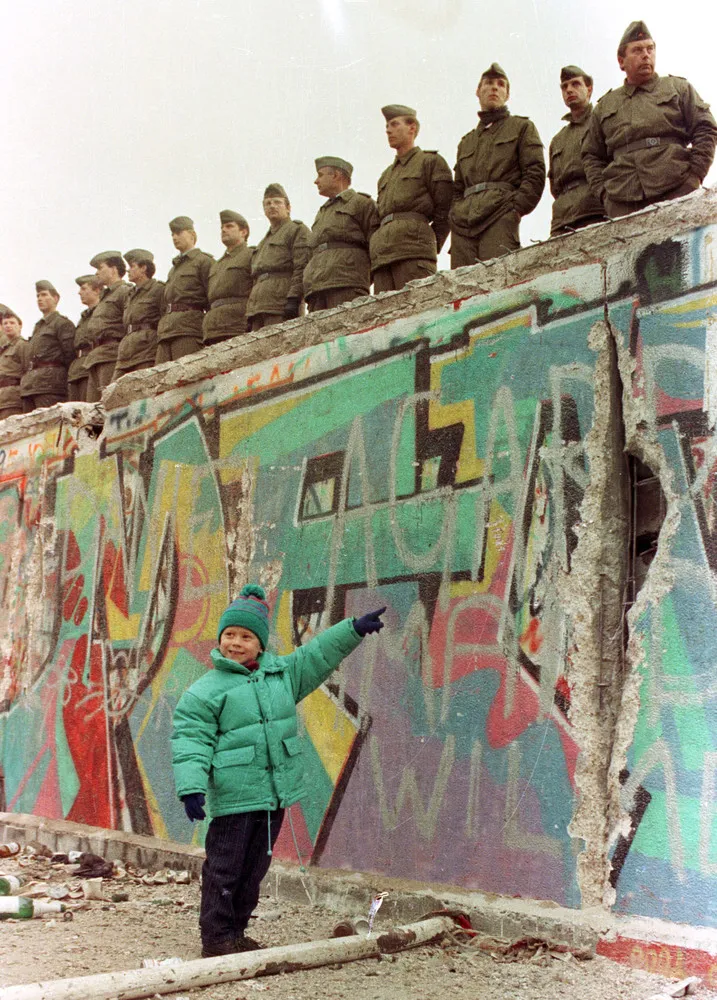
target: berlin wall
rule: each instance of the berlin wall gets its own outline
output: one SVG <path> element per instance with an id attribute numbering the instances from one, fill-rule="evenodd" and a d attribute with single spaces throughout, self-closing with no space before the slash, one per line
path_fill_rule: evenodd
<path id="1" fill-rule="evenodd" d="M 717 455 L 717 196 L 704 194 L 392 293 L 221 345 L 174 365 L 132 374 L 107 390 L 103 408 L 69 403 L 0 424 L 0 769 L 4 809 L 201 843 L 205 827 L 189 824 L 173 790 L 169 744 L 173 709 L 182 691 L 207 668 L 220 613 L 245 581 L 259 581 L 270 595 L 273 645 L 281 653 L 345 616 L 387 604 L 386 630 L 363 643 L 334 676 L 300 706 L 308 791 L 292 813 L 302 857 L 320 866 L 358 870 L 699 924 L 717 926 L 717 685 L 714 668 L 717 626 Z M 296 857 L 287 824 L 276 853 Z"/>

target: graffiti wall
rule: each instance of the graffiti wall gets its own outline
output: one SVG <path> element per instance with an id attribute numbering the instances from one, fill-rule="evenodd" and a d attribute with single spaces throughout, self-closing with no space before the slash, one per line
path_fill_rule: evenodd
<path id="1" fill-rule="evenodd" d="M 640 593 L 631 615 L 631 658 L 638 671 L 639 700 L 622 792 L 623 806 L 631 812 L 630 847 L 615 883 L 619 910 L 696 924 L 717 924 L 717 817 L 715 813 L 715 783 L 717 779 L 717 687 L 715 683 L 715 651 L 717 647 L 717 536 L 715 475 L 717 468 L 715 421 L 717 414 L 717 229 L 710 227 L 680 238 L 666 239 L 645 250 L 636 263 L 636 293 L 633 299 L 613 303 L 609 319 L 632 366 L 632 379 L 625 387 L 633 417 L 632 442 L 662 484 L 666 515 L 652 569 L 654 578 Z"/>
<path id="2" fill-rule="evenodd" d="M 331 679 L 300 706 L 308 792 L 291 813 L 302 861 L 581 905 L 578 858 L 585 845 L 569 830 L 580 796 L 576 773 L 584 732 L 573 716 L 575 626 L 565 588 L 581 538 L 581 505 L 593 482 L 587 439 L 595 420 L 595 327 L 608 317 L 636 371 L 628 392 L 643 399 L 679 511 L 668 547 L 672 584 L 648 601 L 645 586 L 631 614 L 642 686 L 622 780 L 624 823 L 610 833 L 617 907 L 630 912 L 674 913 L 677 894 L 684 918 L 715 922 L 714 739 L 710 644 L 717 607 L 713 586 L 713 416 L 717 401 L 709 360 L 717 275 L 708 272 L 709 229 L 675 243 L 679 267 L 666 270 L 664 248 L 642 257 L 625 252 L 618 268 L 592 263 L 386 324 L 365 331 L 112 410 L 96 448 L 80 450 L 68 431 L 15 442 L 0 455 L 0 603 L 3 613 L 0 742 L 5 808 L 200 843 L 205 829 L 189 824 L 174 792 L 169 753 L 172 713 L 182 691 L 207 669 L 220 613 L 245 581 L 259 581 L 271 595 L 273 648 L 284 653 L 339 619 L 386 604 L 387 629 L 363 642 Z M 276 853 L 296 857 L 287 825 Z"/>

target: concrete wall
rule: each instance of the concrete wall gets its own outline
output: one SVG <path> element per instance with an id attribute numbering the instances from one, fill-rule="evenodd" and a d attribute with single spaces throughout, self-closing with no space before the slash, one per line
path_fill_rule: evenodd
<path id="1" fill-rule="evenodd" d="M 710 669 L 716 608 L 710 563 L 712 413 L 706 352 L 717 279 L 713 195 L 704 195 L 382 297 L 221 346 L 182 363 L 128 376 L 107 392 L 105 430 L 97 437 L 98 413 L 70 405 L 6 422 L 0 433 L 0 602 L 3 612 L 0 734 L 6 808 L 186 841 L 203 833 L 188 823 L 174 795 L 168 749 L 172 711 L 182 690 L 205 670 L 221 610 L 246 580 L 260 580 L 271 594 L 274 646 L 283 652 L 337 619 L 386 603 L 388 629 L 363 643 L 333 679 L 301 705 L 309 792 L 292 812 L 301 851 L 316 863 L 546 899 L 573 906 L 615 903 L 622 910 L 713 924 L 717 852 L 711 843 L 715 768 Z M 635 551 L 636 525 L 652 522 L 659 540 L 655 560 Z M 625 449 L 662 484 L 656 493 L 637 490 Z M 287 828 L 277 853 L 294 854 Z"/>

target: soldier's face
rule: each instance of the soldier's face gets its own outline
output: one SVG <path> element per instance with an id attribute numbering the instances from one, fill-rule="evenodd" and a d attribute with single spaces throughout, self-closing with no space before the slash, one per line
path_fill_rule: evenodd
<path id="1" fill-rule="evenodd" d="M 105 285 L 111 285 L 116 279 L 116 273 L 114 268 L 110 268 L 107 263 L 101 263 L 96 269 L 96 273 L 99 280 Z"/>
<path id="2" fill-rule="evenodd" d="M 561 90 L 564 103 L 571 111 L 579 111 L 586 108 L 590 101 L 593 87 L 588 87 L 583 77 L 579 76 L 561 82 Z"/>
<path id="3" fill-rule="evenodd" d="M 145 266 L 136 262 L 129 263 L 128 274 L 129 281 L 135 284 L 144 284 L 148 279 L 146 273 Z"/>
<path id="4" fill-rule="evenodd" d="M 3 332 L 9 339 L 14 340 L 20 337 L 21 333 L 21 325 L 16 316 L 5 316 L 2 321 L 2 328 Z"/>
<path id="5" fill-rule="evenodd" d="M 220 238 L 224 246 L 230 249 L 235 247 L 246 240 L 245 230 L 241 229 L 238 223 L 232 222 L 221 223 Z"/>
<path id="6" fill-rule="evenodd" d="M 508 81 L 502 77 L 483 77 L 478 86 L 476 93 L 482 111 L 499 109 L 507 103 L 509 95 L 509 88 Z"/>
<path id="7" fill-rule="evenodd" d="M 415 142 L 415 125 L 409 124 L 403 117 L 397 117 L 386 122 L 386 133 L 389 146 L 393 149 L 399 149 L 409 147 Z"/>
<path id="8" fill-rule="evenodd" d="M 285 199 L 281 197 L 271 197 L 263 199 L 263 208 L 265 216 L 270 223 L 276 223 L 288 220 L 290 216 L 290 209 Z"/>
<path id="9" fill-rule="evenodd" d="M 175 247 L 180 253 L 185 253 L 194 247 L 196 239 L 195 234 L 190 230 L 182 230 L 178 232 L 172 232 L 172 240 Z"/>
<path id="10" fill-rule="evenodd" d="M 625 74 L 629 84 L 636 85 L 646 82 L 654 75 L 656 60 L 656 48 L 653 39 L 645 39 L 639 41 L 631 42 L 627 44 L 624 56 L 618 56 L 618 61 L 620 68 Z"/>
<path id="11" fill-rule="evenodd" d="M 58 301 L 52 293 L 48 290 L 45 290 L 37 292 L 37 304 L 40 311 L 44 316 L 56 310 Z"/>
<path id="12" fill-rule="evenodd" d="M 99 297 L 97 292 L 90 283 L 85 283 L 79 286 L 78 294 L 83 305 L 88 306 L 95 305 Z"/>
<path id="13" fill-rule="evenodd" d="M 318 170 L 316 178 L 314 182 L 317 187 L 319 194 L 324 197 L 333 197 L 340 193 L 341 188 L 339 171 L 331 167 L 323 167 Z"/>

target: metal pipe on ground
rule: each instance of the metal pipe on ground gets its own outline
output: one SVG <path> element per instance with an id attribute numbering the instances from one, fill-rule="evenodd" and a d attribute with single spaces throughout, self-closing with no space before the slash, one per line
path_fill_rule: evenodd
<path id="1" fill-rule="evenodd" d="M 221 983 L 248 979 L 394 953 L 431 942 L 454 929 L 456 924 L 451 917 L 441 916 L 405 925 L 368 937 L 356 935 L 270 948 L 207 959 L 199 959 L 146 969 L 138 969 L 0 988 L 0 1000 L 133 1000 Z"/>

